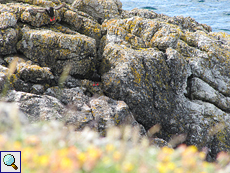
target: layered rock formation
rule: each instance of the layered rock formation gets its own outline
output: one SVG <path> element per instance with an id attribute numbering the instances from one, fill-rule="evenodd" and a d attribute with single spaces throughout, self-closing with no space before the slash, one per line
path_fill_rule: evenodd
<path id="1" fill-rule="evenodd" d="M 0 36 L 1 76 L 0 88 L 4 91 L 7 85 L 9 90 L 4 99 L 9 102 L 17 102 L 21 111 L 32 121 L 37 121 L 41 119 L 55 119 L 65 120 L 67 124 L 73 124 L 81 128 L 87 124 L 100 131 L 104 136 L 104 130 L 110 125 L 128 124 L 133 125 L 140 123 L 147 130 L 159 123 L 162 129 L 154 136 L 169 142 L 174 136 L 182 134 L 186 136 L 184 143 L 191 145 L 195 145 L 200 149 L 206 146 L 209 150 L 208 160 L 213 160 L 219 151 L 230 151 L 230 50 L 230 36 L 225 33 L 217 33 L 211 32 L 211 27 L 204 24 L 200 24 L 190 17 L 171 17 L 151 11 L 139 9 L 128 11 L 122 10 L 122 3 L 118 0 L 93 1 L 79 0 L 72 1 L 67 0 L 64 8 L 55 11 L 56 21 L 50 21 L 46 13 L 31 13 L 29 9 L 34 8 L 55 6 L 61 3 L 56 1 L 12 0 L 12 3 L 0 4 L 0 22 L 1 32 Z M 11 69 L 8 65 L 16 59 L 15 72 L 10 74 Z M 69 67 L 68 76 L 64 74 Z M 94 84 L 99 81 L 99 85 Z"/>

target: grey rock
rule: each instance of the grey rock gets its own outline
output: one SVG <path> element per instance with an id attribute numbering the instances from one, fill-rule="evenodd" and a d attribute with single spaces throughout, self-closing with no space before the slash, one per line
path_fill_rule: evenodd
<path id="1" fill-rule="evenodd" d="M 57 20 L 52 23 L 45 13 L 33 15 L 28 12 L 31 5 L 39 7 L 54 6 L 60 2 L 52 1 L 36 1 L 30 0 L 25 3 L 13 3 L 0 6 L 1 15 L 6 21 L 1 21 L 4 28 L 0 33 L 0 55 L 8 64 L 12 61 L 10 56 L 2 57 L 12 53 L 22 53 L 27 57 L 18 63 L 17 71 L 8 78 L 8 67 L 0 67 L 0 87 L 4 88 L 6 80 L 9 84 L 9 88 L 29 92 L 33 84 L 43 84 L 46 96 L 13 91 L 9 92 L 7 96 L 7 101 L 16 101 L 23 112 L 33 121 L 41 120 L 43 116 L 47 119 L 59 119 L 80 129 L 87 125 L 100 131 L 101 135 L 105 135 L 105 129 L 110 126 L 126 123 L 139 126 L 144 125 L 143 133 L 156 124 L 160 124 L 162 128 L 156 135 L 155 143 L 160 142 L 166 144 L 176 135 L 187 136 L 184 144 L 195 145 L 200 149 L 207 147 L 210 152 L 208 156 L 209 160 L 213 160 L 219 151 L 230 151 L 230 98 L 230 36 L 225 33 L 217 33 L 211 32 L 211 27 L 197 22 L 190 17 L 177 16 L 171 17 L 142 9 L 134 9 L 130 11 L 122 10 L 120 1 L 112 0 L 100 1 L 75 0 L 72 5 L 55 12 Z M 63 74 L 67 79 L 64 85 L 72 89 L 55 87 L 65 67 L 70 64 L 72 67 L 69 74 Z M 93 75 L 97 71 L 99 86 L 92 85 L 97 80 Z M 42 78 L 40 82 L 36 78 Z"/>
<path id="2" fill-rule="evenodd" d="M 112 99 L 105 96 L 102 96 L 95 99 L 90 100 L 89 104 L 92 110 L 92 114 L 95 119 L 96 125 L 95 125 L 98 129 L 98 130 L 104 137 L 106 130 L 109 127 L 123 125 L 131 125 L 135 126 L 137 123 L 129 109 L 129 108 L 125 102 L 121 101 L 116 101 Z M 140 126 L 139 126 L 140 128 L 142 127 Z"/>
<path id="3" fill-rule="evenodd" d="M 50 21 L 50 19 L 47 13 L 36 13 L 34 14 L 30 12 L 31 6 L 28 6 L 30 7 L 23 5 L 25 6 L 21 7 L 22 9 L 20 18 L 22 22 L 28 23 L 32 26 L 39 27 L 49 24 L 50 24 L 54 23 Z M 47 7 L 54 7 L 57 5 L 54 2 L 50 1 L 39 1 L 35 2 L 31 1 L 35 6 L 32 7 L 36 9 L 36 7 L 37 5 L 37 8 L 41 8 L 41 6 L 46 8 Z M 55 20 L 54 22 L 56 22 L 61 20 L 61 15 L 62 17 L 65 10 L 66 12 L 66 9 L 64 8 L 62 8 L 58 10 L 54 10 L 55 16 Z"/>
<path id="4" fill-rule="evenodd" d="M 69 88 L 71 88 L 80 87 L 81 85 L 81 81 L 78 79 L 74 78 L 71 76 L 67 76 L 66 80 L 65 81 L 65 86 Z"/>
<path id="5" fill-rule="evenodd" d="M 135 119 L 144 126 L 147 130 L 156 124 L 161 124 L 162 128 L 156 137 L 169 141 L 174 134 L 188 134 L 185 143 L 191 145 L 195 145 L 199 148 L 205 147 L 209 147 L 210 151 L 210 157 L 215 157 L 215 154 L 222 150 L 230 150 L 230 142 L 228 138 L 221 138 L 220 136 L 228 136 L 228 132 L 230 128 L 229 119 L 229 90 L 230 92 L 229 63 L 229 36 L 210 33 L 211 29 L 208 26 L 202 25 L 190 18 L 177 17 L 173 18 L 164 15 L 160 15 L 144 10 L 135 10 L 128 13 L 123 13 L 123 19 L 112 19 L 103 23 L 103 30 L 107 31 L 101 43 L 103 53 L 100 71 L 102 75 L 102 81 L 103 89 L 107 96 L 117 100 L 121 100 L 125 101 L 134 115 Z M 218 133 L 210 134 L 210 130 L 223 123 L 223 127 Z M 138 17 L 139 13 L 143 17 Z M 178 21 L 185 21 L 181 23 Z"/>
<path id="6" fill-rule="evenodd" d="M 14 27 L 16 25 L 17 21 L 16 16 L 12 13 L 4 12 L 0 14 L 0 29 L 5 29 L 9 27 Z"/>
<path id="7" fill-rule="evenodd" d="M 18 63 L 17 67 L 17 71 L 16 73 L 19 77 L 20 78 L 26 82 L 38 83 L 42 84 L 43 83 L 51 84 L 54 79 L 54 77 L 52 73 L 51 73 L 49 68 L 47 67 L 41 67 L 37 65 L 33 65 L 29 63 L 24 62 L 26 63 L 21 62 L 23 63 Z"/>
<path id="8" fill-rule="evenodd" d="M 16 45 L 18 40 L 18 36 L 19 32 L 18 29 L 10 28 L 5 28 L 7 29 L 2 29 L 0 33 L 0 55 L 5 55 L 13 53 L 16 53 Z"/>
<path id="9" fill-rule="evenodd" d="M 90 15 L 92 16 L 97 20 L 102 22 L 98 22 L 101 23 L 106 19 L 115 18 L 113 17 L 118 17 L 121 11 L 122 5 L 123 4 L 119 1 L 121 0 L 89 0 L 91 1 L 83 0 L 75 0 L 72 5 L 72 7 L 79 10 L 89 14 Z"/>
<path id="10" fill-rule="evenodd" d="M 0 102 L 0 131 L 2 132 L 6 132 L 8 133 L 18 125 L 24 126 L 29 124 L 29 122 L 27 118 L 23 112 L 19 110 L 19 106 L 15 103 L 12 103 Z"/>
<path id="11" fill-rule="evenodd" d="M 92 69 L 94 65 L 94 59 L 96 55 L 96 43 L 94 39 L 84 36 L 80 34 L 73 35 L 65 34 L 59 32 L 55 32 L 48 30 L 40 30 L 24 28 L 23 31 L 23 35 L 22 40 L 19 41 L 17 45 L 17 49 L 25 55 L 29 59 L 43 67 L 45 66 L 49 66 L 52 72 L 56 74 L 61 74 L 66 65 L 71 64 L 72 67 L 70 71 L 70 75 L 78 75 L 82 76 L 89 75 L 91 67 Z"/>
<path id="12" fill-rule="evenodd" d="M 61 121 L 63 117 L 64 107 L 60 102 L 59 100 L 53 97 L 45 95 L 43 96 L 38 95 L 29 93 L 22 92 L 18 92 L 14 90 L 10 90 L 12 91 L 9 91 L 5 100 L 8 102 L 16 102 L 19 106 L 21 111 L 27 116 L 30 121 L 30 122 L 34 122 L 38 121 L 56 119 Z"/>
<path id="13" fill-rule="evenodd" d="M 39 94 L 37 95 L 42 94 L 44 93 L 44 86 L 43 86 L 39 84 L 36 84 L 32 86 L 31 93 L 35 94 Z"/>
<path id="14" fill-rule="evenodd" d="M 82 12 L 76 11 L 67 10 L 64 14 L 63 21 L 67 23 L 73 30 L 78 32 L 82 34 L 90 37 L 95 39 L 97 43 L 97 45 L 99 45 L 101 37 L 101 27 L 97 22 L 95 19 L 88 15 Z"/>

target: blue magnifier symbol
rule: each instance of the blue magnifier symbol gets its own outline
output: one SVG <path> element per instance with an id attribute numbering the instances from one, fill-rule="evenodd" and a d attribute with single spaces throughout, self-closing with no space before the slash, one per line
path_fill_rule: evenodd
<path id="1" fill-rule="evenodd" d="M 4 164 L 8 166 L 12 166 L 16 171 L 18 168 L 15 164 L 15 159 L 13 155 L 9 154 L 8 154 L 4 156 L 3 160 Z"/>

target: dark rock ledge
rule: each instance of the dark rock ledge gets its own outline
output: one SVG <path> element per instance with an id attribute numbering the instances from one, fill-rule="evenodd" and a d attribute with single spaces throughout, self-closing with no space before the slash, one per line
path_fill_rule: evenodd
<path id="1" fill-rule="evenodd" d="M 189 145 L 195 145 L 200 149 L 206 146 L 209 150 L 208 160 L 213 160 L 219 151 L 230 151 L 230 35 L 223 33 L 213 33 L 211 27 L 204 24 L 200 24 L 190 17 L 170 17 L 147 10 L 135 9 L 128 11 L 123 10 L 120 0 L 65 0 L 66 6 L 55 11 L 55 21 L 51 21 L 46 13 L 31 14 L 29 8 L 47 7 L 60 5 L 61 1 L 35 0 L 9 0 L 4 4 L 0 4 L 0 86 L 2 94 L 7 87 L 8 89 L 4 99 L 8 102 L 16 102 L 21 111 L 20 116 L 24 115 L 31 121 L 57 119 L 73 125 L 80 129 L 87 125 L 98 130 L 103 136 L 108 126 L 126 124 L 143 127 L 147 130 L 159 123 L 162 129 L 155 136 L 160 140 L 170 141 L 174 135 L 185 134 L 187 139 L 183 142 Z M 70 66 L 68 76 L 63 75 Z M 59 82 L 62 77 L 66 78 L 64 83 Z M 142 134 L 146 133 L 142 127 Z"/>

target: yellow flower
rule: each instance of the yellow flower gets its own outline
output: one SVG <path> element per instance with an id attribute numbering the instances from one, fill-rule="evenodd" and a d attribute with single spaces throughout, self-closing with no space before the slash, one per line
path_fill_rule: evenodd
<path id="1" fill-rule="evenodd" d="M 60 157 L 65 157 L 68 153 L 68 152 L 67 148 L 64 148 L 58 151 L 59 158 Z"/>
<path id="2" fill-rule="evenodd" d="M 106 147 L 106 151 L 109 152 L 114 150 L 115 149 L 114 145 L 110 144 L 107 144 Z"/>
<path id="3" fill-rule="evenodd" d="M 79 160 L 81 164 L 85 162 L 87 157 L 86 158 L 86 154 L 82 152 L 80 153 L 79 153 L 77 157 Z"/>
<path id="4" fill-rule="evenodd" d="M 69 158 L 65 157 L 61 159 L 61 161 L 60 165 L 63 170 L 66 170 L 67 168 L 67 170 L 72 168 L 73 164 L 71 160 Z"/>
<path id="5" fill-rule="evenodd" d="M 22 152 L 22 162 L 25 162 L 26 163 L 31 161 L 31 157 L 33 156 L 34 152 L 30 147 L 27 147 L 23 149 Z"/>
<path id="6" fill-rule="evenodd" d="M 199 150 L 196 148 L 197 147 L 193 145 L 188 147 L 182 152 L 182 156 L 187 157 L 191 157 Z"/>
<path id="7" fill-rule="evenodd" d="M 111 160 L 108 156 L 104 156 L 106 157 L 103 157 L 102 161 L 103 161 L 105 165 L 110 165 L 111 164 Z"/>
<path id="8" fill-rule="evenodd" d="M 177 173 L 184 173 L 185 171 L 184 172 L 183 168 L 176 168 L 174 172 Z"/>
<path id="9" fill-rule="evenodd" d="M 165 164 L 161 162 L 160 162 L 158 163 L 157 164 L 157 168 L 160 173 L 166 173 L 167 172 L 167 168 Z"/>
<path id="10" fill-rule="evenodd" d="M 129 162 L 125 162 L 123 165 L 123 170 L 126 172 L 131 172 L 134 168 L 133 164 Z"/>
<path id="11" fill-rule="evenodd" d="M 49 157 L 47 155 L 43 155 L 39 157 L 39 162 L 41 166 L 47 166 L 49 162 Z"/>
<path id="12" fill-rule="evenodd" d="M 94 160 L 98 159 L 101 155 L 101 151 L 99 149 L 92 147 L 90 148 L 89 148 L 87 153 L 88 153 L 89 158 Z"/>
<path id="13" fill-rule="evenodd" d="M 205 161 L 203 162 L 202 163 L 203 167 L 207 167 L 211 164 L 209 162 Z"/>
<path id="14" fill-rule="evenodd" d="M 22 146 L 21 147 L 21 143 L 19 141 L 15 141 L 14 144 L 14 149 L 16 150 L 20 150 Z"/>
<path id="15" fill-rule="evenodd" d="M 177 167 L 176 166 L 173 162 L 170 162 L 167 164 L 167 168 L 170 170 L 173 170 Z"/>
<path id="16" fill-rule="evenodd" d="M 192 145 L 188 147 L 187 146 L 187 150 L 193 153 L 196 153 L 198 150 L 196 146 Z"/>
<path id="17" fill-rule="evenodd" d="M 120 160 L 121 156 L 121 153 L 119 151 L 115 151 L 113 154 L 114 161 L 115 160 L 117 161 Z"/>
<path id="18" fill-rule="evenodd" d="M 165 162 L 161 162 L 157 164 L 157 168 L 160 173 L 173 172 L 171 171 L 176 170 L 176 166 L 175 163 L 171 162 L 163 163 Z M 176 173 L 178 173 L 177 171 Z"/>
<path id="19" fill-rule="evenodd" d="M 201 153 L 200 151 L 199 156 L 203 161 L 206 157 L 206 153 L 202 152 Z"/>
<path id="20" fill-rule="evenodd" d="M 174 151 L 174 149 L 170 148 L 165 146 L 165 147 L 162 148 L 162 152 L 166 153 L 167 154 L 172 154 Z"/>

